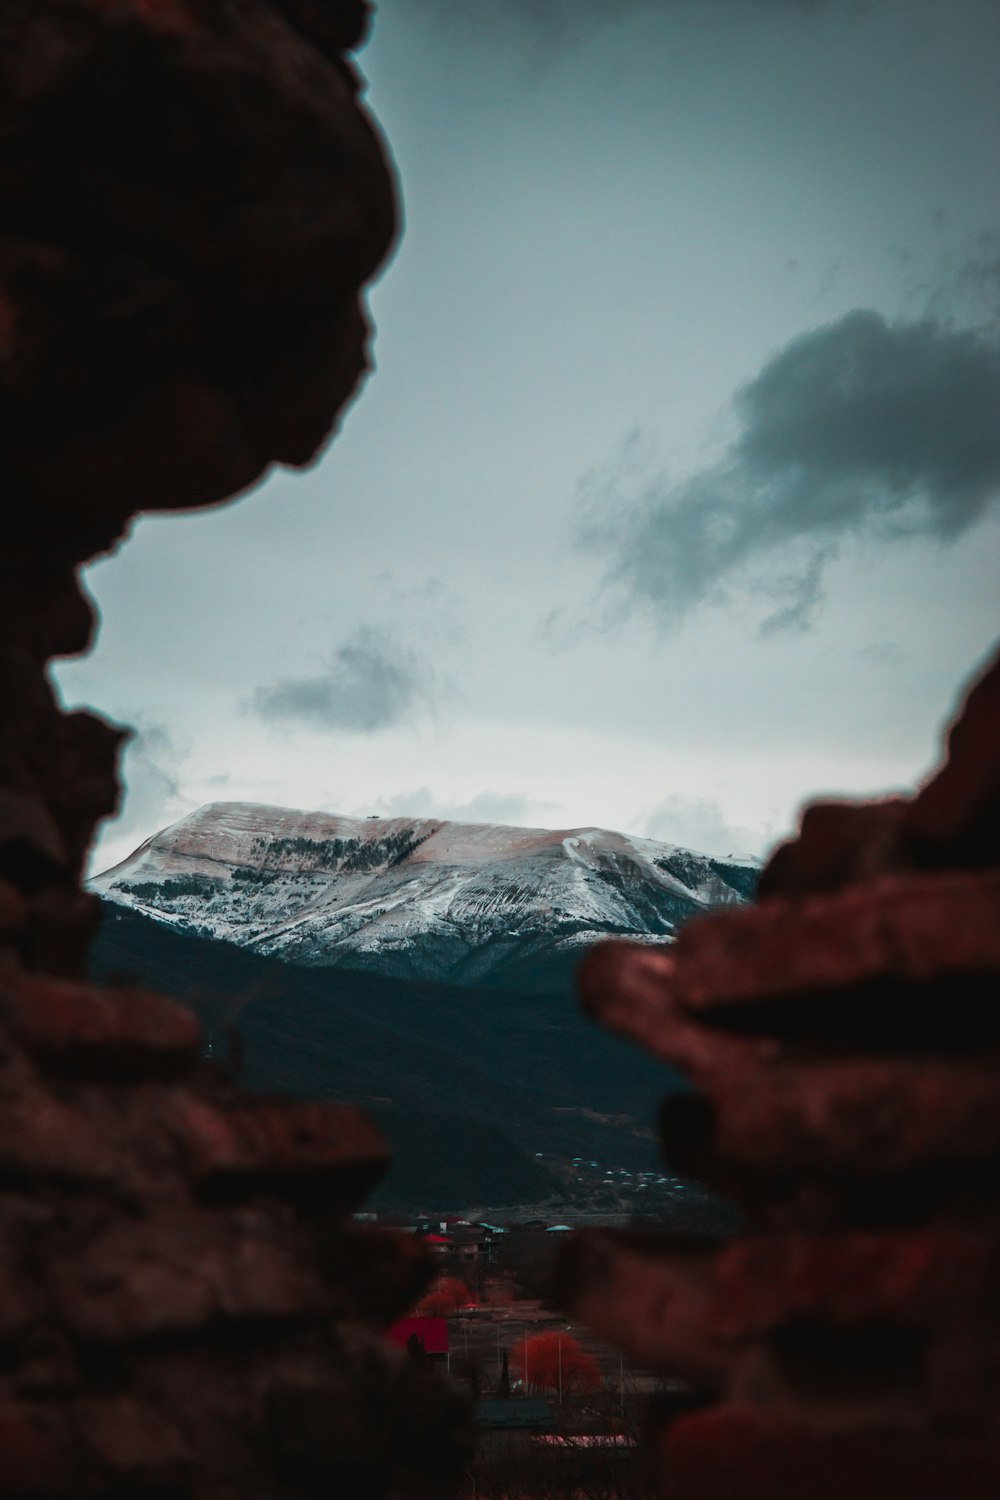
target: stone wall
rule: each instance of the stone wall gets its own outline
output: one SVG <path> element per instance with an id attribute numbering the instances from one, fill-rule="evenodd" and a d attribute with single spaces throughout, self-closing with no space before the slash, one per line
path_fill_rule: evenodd
<path id="1" fill-rule="evenodd" d="M 328 436 L 367 365 L 361 288 L 387 252 L 395 228 L 393 182 L 347 55 L 366 24 L 363 0 L 0 0 L 0 1204 L 0 1495 L 122 1497 L 435 1496 L 451 1489 L 469 1445 L 466 1406 L 383 1342 L 380 1329 L 410 1303 L 428 1274 L 418 1256 L 349 1220 L 388 1155 L 379 1133 L 353 1109 L 252 1098 L 199 1061 L 197 1028 L 182 1006 L 128 986 L 99 990 L 82 979 L 98 909 L 78 885 L 94 826 L 116 806 L 119 730 L 90 714 L 60 712 L 45 675 L 50 657 L 86 650 L 94 621 L 75 569 L 122 538 L 137 510 L 214 504 L 253 484 L 272 463 L 307 464 Z M 649 1445 L 659 1483 L 680 1500 L 986 1497 L 1000 1490 L 1000 1088 L 997 1009 L 1000 672 L 995 668 L 970 697 L 941 773 L 912 800 L 813 808 L 765 873 L 758 905 L 688 927 L 670 955 L 614 945 L 595 955 L 583 976 L 586 1003 L 607 1022 L 687 1070 L 697 1089 L 664 1107 L 665 1156 L 738 1202 L 744 1229 L 728 1244 L 607 1233 L 577 1241 L 562 1270 L 567 1302 L 645 1361 L 686 1378 L 689 1410 L 651 1413 Z"/>
<path id="2" fill-rule="evenodd" d="M 81 869 L 97 821 L 115 809 L 120 730 L 88 713 L 62 713 L 45 676 L 49 658 L 86 650 L 94 621 L 75 569 L 120 540 L 137 510 L 206 506 L 246 489 L 274 463 L 307 464 L 325 441 L 368 364 L 361 288 L 388 252 L 395 228 L 394 183 L 347 54 L 363 34 L 367 5 L 352 0 L 0 0 L 0 1271 L 0 1495 L 254 1497 L 449 1493 L 468 1447 L 468 1411 L 443 1382 L 429 1381 L 380 1335 L 423 1286 L 429 1268 L 390 1239 L 351 1226 L 350 1214 L 387 1163 L 387 1146 L 366 1118 L 346 1107 L 254 1099 L 199 1061 L 196 1023 L 180 1005 L 129 986 L 99 990 L 82 979 L 98 904 L 80 891 Z"/>
<path id="3" fill-rule="evenodd" d="M 797 838 L 778 849 L 763 874 L 757 905 L 690 923 L 669 953 L 616 943 L 595 951 L 582 975 L 585 1005 L 599 1019 L 685 1071 L 696 1089 L 664 1104 L 663 1151 L 671 1167 L 712 1185 L 739 1205 L 743 1228 L 725 1245 L 656 1234 L 596 1233 L 571 1246 L 560 1272 L 566 1305 L 641 1360 L 690 1383 L 688 1399 L 649 1414 L 648 1454 L 661 1491 L 680 1500 L 856 1500 L 986 1500 L 1000 1489 L 1000 670 L 998 661 L 975 686 L 951 732 L 945 765 L 914 798 L 808 807 Z"/>

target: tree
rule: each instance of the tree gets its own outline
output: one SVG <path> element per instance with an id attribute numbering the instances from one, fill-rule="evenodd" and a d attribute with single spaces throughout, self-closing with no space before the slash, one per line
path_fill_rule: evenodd
<path id="1" fill-rule="evenodd" d="M 461 1306 L 475 1301 L 474 1294 L 464 1282 L 455 1277 L 442 1276 L 418 1304 L 415 1311 L 418 1316 L 450 1316 Z"/>
<path id="2" fill-rule="evenodd" d="M 574 1337 L 566 1333 L 547 1332 L 523 1339 L 513 1347 L 511 1363 L 515 1376 L 523 1380 L 526 1386 L 560 1390 L 564 1393 L 597 1391 L 603 1384 L 599 1365 L 582 1347 Z"/>
<path id="3" fill-rule="evenodd" d="M 455 1310 L 455 1304 L 452 1298 L 446 1293 L 432 1289 L 417 1305 L 415 1310 L 416 1316 L 435 1317 L 449 1317 Z"/>
<path id="4" fill-rule="evenodd" d="M 409 1335 L 406 1346 L 407 1354 L 418 1363 L 422 1363 L 426 1361 L 426 1349 L 423 1339 L 416 1333 L 414 1332 Z"/>
<path id="5" fill-rule="evenodd" d="M 502 1353 L 502 1369 L 497 1390 L 497 1396 L 501 1399 L 509 1399 L 511 1394 L 511 1384 L 508 1357 L 508 1352 L 505 1348 Z"/>

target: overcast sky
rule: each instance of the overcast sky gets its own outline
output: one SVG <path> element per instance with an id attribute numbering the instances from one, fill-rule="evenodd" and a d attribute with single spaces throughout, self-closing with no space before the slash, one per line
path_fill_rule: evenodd
<path id="1" fill-rule="evenodd" d="M 104 619 L 96 650 L 56 671 L 63 695 L 139 727 L 125 764 L 128 800 L 94 856 L 100 868 L 203 801 L 239 798 L 342 812 L 452 816 L 557 827 L 598 824 L 716 851 L 760 853 L 791 827 L 803 798 L 905 787 L 930 768 L 959 689 L 997 637 L 1000 560 L 1000 110 L 1000 7 L 992 0 L 479 0 L 384 0 L 361 66 L 401 175 L 406 232 L 371 296 L 378 367 L 323 459 L 307 474 L 276 473 L 252 495 L 213 513 L 143 519 L 126 545 L 86 574 Z"/>

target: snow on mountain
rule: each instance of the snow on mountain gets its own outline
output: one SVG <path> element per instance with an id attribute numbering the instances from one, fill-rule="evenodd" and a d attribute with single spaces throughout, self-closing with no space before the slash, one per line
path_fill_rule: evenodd
<path id="1" fill-rule="evenodd" d="M 608 935 L 669 942 L 676 928 L 698 912 L 751 897 L 759 868 L 755 860 L 713 858 L 668 844 L 592 828 L 555 831 L 405 818 L 352 818 L 245 803 L 214 803 L 152 836 L 124 861 L 92 880 L 89 888 L 108 900 L 133 907 L 158 921 L 303 965 L 337 964 L 402 977 L 469 983 L 503 983 L 532 965 L 569 964 L 586 945 Z"/>

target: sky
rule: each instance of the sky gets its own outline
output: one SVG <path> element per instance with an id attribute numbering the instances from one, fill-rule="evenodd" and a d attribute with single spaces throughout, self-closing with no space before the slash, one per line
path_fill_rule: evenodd
<path id="1" fill-rule="evenodd" d="M 764 855 L 814 796 L 876 794 L 912 785 L 932 769 L 962 686 L 987 657 L 998 631 L 1000 545 L 1000 5 L 978 0 L 384 0 L 359 63 L 399 173 L 405 223 L 398 248 L 370 292 L 376 369 L 321 459 L 307 472 L 276 471 L 250 495 L 217 510 L 139 519 L 128 542 L 84 573 L 103 620 L 96 649 L 53 670 L 60 696 L 132 725 L 123 811 L 102 829 L 91 865 L 104 869 L 154 831 L 208 801 L 240 799 L 349 814 L 438 816 L 549 827 L 603 826 L 719 853 Z"/>

